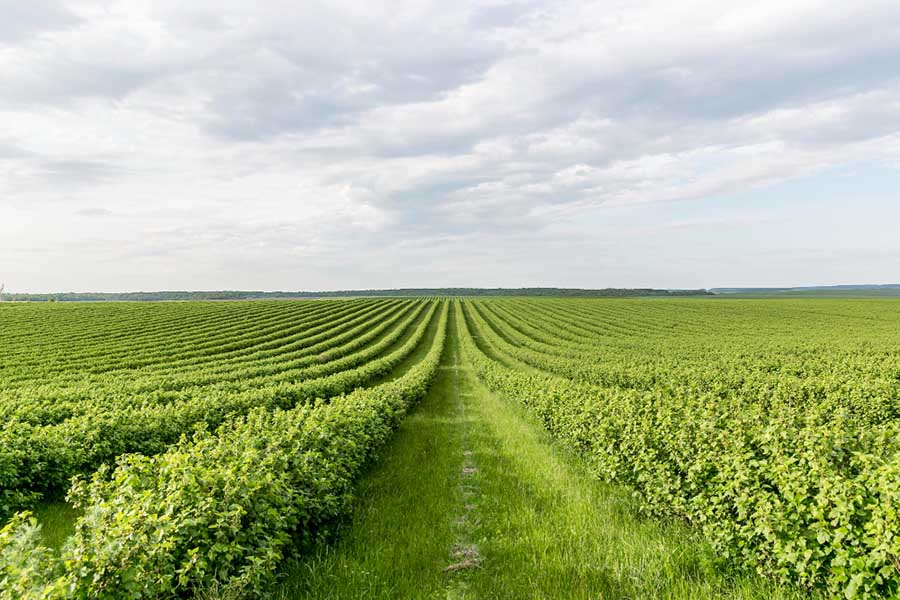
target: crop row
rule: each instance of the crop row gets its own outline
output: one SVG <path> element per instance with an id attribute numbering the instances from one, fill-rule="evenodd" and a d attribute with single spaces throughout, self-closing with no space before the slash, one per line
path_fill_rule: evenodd
<path id="1" fill-rule="evenodd" d="M 29 354 L 23 350 L 10 349 L 17 358 L 16 364 L 6 366 L 7 381 L 13 381 L 13 377 L 37 379 L 51 377 L 58 381 L 60 375 L 77 376 L 146 368 L 160 368 L 166 370 L 182 365 L 192 366 L 203 360 L 221 360 L 266 343 L 276 343 L 293 335 L 321 332 L 339 324 L 346 318 L 359 317 L 380 307 L 379 303 L 336 306 L 320 303 L 326 309 L 308 310 L 297 314 L 296 309 L 273 310 L 263 313 L 254 307 L 243 314 L 235 315 L 223 322 L 213 322 L 195 326 L 179 335 L 168 334 L 163 330 L 139 343 L 126 338 L 115 343 L 109 340 L 61 344 L 59 349 L 66 354 L 62 357 L 55 357 L 43 348 L 34 348 L 32 364 L 25 360 Z M 134 325 L 124 320 L 118 326 L 126 331 Z M 140 328 L 134 334 L 140 336 Z"/>
<path id="2" fill-rule="evenodd" d="M 233 416 L 242 414 L 259 407 L 266 409 L 289 408 L 299 404 L 348 392 L 386 374 L 413 352 L 424 336 L 437 308 L 436 303 L 419 303 L 416 309 L 404 322 L 361 350 L 351 346 L 343 353 L 336 350 L 328 356 L 329 361 L 292 372 L 291 379 L 268 379 L 263 386 L 256 380 L 225 389 L 207 387 L 200 393 L 141 402 L 85 404 L 74 417 L 48 425 L 14 422 L 0 430 L 0 516 L 28 505 L 42 496 L 65 491 L 72 475 L 91 472 L 101 465 L 124 453 L 156 454 L 199 425 L 215 426 Z"/>
<path id="3" fill-rule="evenodd" d="M 805 410 L 806 406 L 814 403 L 826 410 L 844 410 L 861 422 L 871 424 L 894 419 L 900 414 L 900 362 L 894 353 L 822 351 L 818 349 L 802 356 L 778 354 L 777 347 L 761 349 L 758 356 L 749 357 L 729 350 L 728 345 L 718 340 L 707 340 L 695 354 L 691 352 L 691 342 L 684 343 L 679 351 L 657 357 L 658 351 L 641 345 L 639 353 L 624 347 L 612 348 L 596 352 L 572 353 L 564 350 L 574 345 L 567 339 L 557 336 L 554 350 L 553 330 L 559 322 L 546 317 L 543 325 L 529 324 L 518 315 L 503 312 L 490 303 L 475 303 L 471 305 L 474 313 L 486 319 L 486 325 L 496 336 L 505 353 L 523 363 L 578 381 L 609 387 L 631 388 L 665 394 L 708 394 L 723 398 L 741 399 L 781 410 Z"/>
<path id="4" fill-rule="evenodd" d="M 285 378 L 300 379 L 309 374 L 303 368 L 316 364 L 321 365 L 363 347 L 357 342 L 362 337 L 367 344 L 403 318 L 408 318 L 422 307 L 409 303 L 372 313 L 368 313 L 346 324 L 338 324 L 331 330 L 321 331 L 317 328 L 311 333 L 300 337 L 290 336 L 289 349 L 280 354 L 270 355 L 265 351 L 250 352 L 246 361 L 228 363 L 223 367 L 206 367 L 201 365 L 175 373 L 169 371 L 126 377 L 120 375 L 99 377 L 78 385 L 57 383 L 54 379 L 41 386 L 20 386 L 13 391 L 0 395 L 0 418 L 47 424 L 56 420 L 83 405 L 103 403 L 119 405 L 133 398 L 171 402 L 196 393 L 198 389 L 215 384 L 218 392 L 228 388 L 230 382 L 240 382 L 239 387 L 268 383 L 264 379 L 280 374 Z M 349 327 L 351 335 L 349 341 L 346 334 Z M 167 392 L 183 392 L 175 395 Z"/>
<path id="5" fill-rule="evenodd" d="M 354 479 L 374 449 L 383 443 L 410 405 L 424 394 L 436 371 L 443 350 L 447 323 L 447 303 L 441 303 L 436 334 L 425 358 L 392 382 L 332 399 L 287 410 L 252 409 L 245 417 L 226 420 L 215 432 L 200 431 L 153 458 L 131 454 L 120 459 L 114 469 L 103 469 L 75 486 L 71 496 L 85 511 L 59 557 L 39 545 L 36 523 L 26 514 L 20 514 L 0 532 L 0 596 L 25 600 L 179 598 L 213 588 L 220 592 L 264 593 L 279 564 L 298 542 L 314 540 L 347 509 Z"/>
<path id="6" fill-rule="evenodd" d="M 13 346 L 22 357 L 22 363 L 40 366 L 48 362 L 52 365 L 70 363 L 77 368 L 79 362 L 106 358 L 113 359 L 156 347 L 160 341 L 171 341 L 176 347 L 196 335 L 214 335 L 219 331 L 234 333 L 240 328 L 262 326 L 277 319 L 299 320 L 322 310 L 340 310 L 338 306 L 290 307 L 271 306 L 263 304 L 238 311 L 236 306 L 225 312 L 218 305 L 208 307 L 184 305 L 137 307 L 131 308 L 114 305 L 76 311 L 65 305 L 59 309 L 48 313 L 49 319 L 30 323 L 33 335 Z M 15 312 L 7 308 L 6 315 L 32 314 L 36 309 L 29 305 L 22 305 Z M 165 311 L 150 318 L 144 313 L 151 309 Z M 97 323 L 97 314 L 106 318 L 102 325 Z"/>
<path id="7" fill-rule="evenodd" d="M 593 385 L 574 374 L 561 376 L 562 368 L 547 356 L 527 355 L 514 340 L 512 330 L 480 301 L 459 306 L 463 351 L 481 379 L 493 390 L 526 406 L 556 437 L 585 455 L 597 477 L 631 486 L 648 514 L 682 519 L 701 530 L 721 556 L 776 579 L 851 598 L 891 596 L 900 592 L 900 512 L 900 423 L 890 418 L 870 424 L 853 417 L 849 410 L 829 403 L 797 402 L 791 409 L 789 395 L 779 399 L 712 393 L 701 386 L 645 389 Z"/>

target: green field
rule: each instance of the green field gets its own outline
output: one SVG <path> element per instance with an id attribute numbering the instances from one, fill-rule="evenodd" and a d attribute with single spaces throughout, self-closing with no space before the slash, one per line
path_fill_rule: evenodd
<path id="1" fill-rule="evenodd" d="M 0 304 L 0 519 L 0 598 L 672 598 L 730 598 L 893 597 L 900 587 L 900 301 L 883 299 L 507 298 L 388 298 L 237 302 Z"/>

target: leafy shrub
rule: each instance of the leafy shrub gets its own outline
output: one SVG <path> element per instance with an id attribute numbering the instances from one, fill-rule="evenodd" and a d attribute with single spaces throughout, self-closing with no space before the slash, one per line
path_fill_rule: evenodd
<path id="1" fill-rule="evenodd" d="M 725 397 L 704 388 L 652 388 L 647 390 L 599 386 L 567 379 L 542 370 L 510 368 L 515 347 L 471 307 L 457 309 L 464 324 L 463 349 L 481 379 L 492 389 L 527 406 L 554 435 L 586 455 L 599 478 L 632 486 L 648 514 L 680 518 L 701 529 L 721 556 L 783 582 L 827 589 L 834 596 L 857 598 L 893 596 L 900 592 L 900 489 L 900 423 L 893 420 L 866 421 L 849 410 L 841 410 L 828 403 L 803 405 L 801 410 L 786 404 L 753 403 L 742 397 Z"/>
<path id="2" fill-rule="evenodd" d="M 288 410 L 253 409 L 244 417 L 229 420 L 213 433 L 203 429 L 157 456 L 123 455 L 114 469 L 102 468 L 89 480 L 76 481 L 70 498 L 85 511 L 57 561 L 38 546 L 35 524 L 24 515 L 17 516 L 0 534 L 5 578 L 0 583 L 2 597 L 29 599 L 127 599 L 188 597 L 212 589 L 240 590 L 246 594 L 263 596 L 275 570 L 295 542 L 314 542 L 328 524 L 345 512 L 352 497 L 352 482 L 374 450 L 386 440 L 409 406 L 424 394 L 436 371 L 445 342 L 447 309 L 444 303 L 433 345 L 424 359 L 394 382 Z"/>

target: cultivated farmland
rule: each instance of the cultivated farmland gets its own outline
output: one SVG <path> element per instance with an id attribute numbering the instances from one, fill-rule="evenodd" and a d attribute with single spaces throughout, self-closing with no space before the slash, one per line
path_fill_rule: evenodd
<path id="1" fill-rule="evenodd" d="M 0 592 L 3 598 L 376 597 L 612 598 L 617 597 L 891 597 L 900 586 L 900 304 L 893 300 L 589 299 L 515 298 L 422 299 L 382 298 L 309 301 L 25 304 L 0 304 L 0 519 Z"/>

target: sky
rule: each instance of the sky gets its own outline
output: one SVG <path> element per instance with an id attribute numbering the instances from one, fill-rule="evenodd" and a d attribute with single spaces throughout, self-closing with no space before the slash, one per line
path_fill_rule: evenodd
<path id="1" fill-rule="evenodd" d="M 520 1 L 196 0 L 0 0 L 0 280 L 15 292 L 175 290 L 312 290 L 459 286 L 666 287 L 778 286 L 900 282 L 900 4 L 896 0 L 820 1 Z"/>

